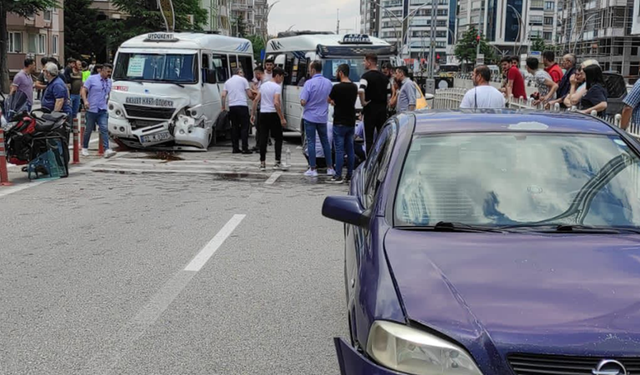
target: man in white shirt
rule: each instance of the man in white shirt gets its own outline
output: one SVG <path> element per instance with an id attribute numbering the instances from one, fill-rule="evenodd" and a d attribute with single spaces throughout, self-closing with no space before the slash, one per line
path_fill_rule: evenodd
<path id="1" fill-rule="evenodd" d="M 505 99 L 502 93 L 494 87 L 490 85 L 491 77 L 491 70 L 485 65 L 479 65 L 474 70 L 472 74 L 472 78 L 475 87 L 466 93 L 460 105 L 460 109 L 486 109 L 505 108 Z"/>
<path id="2" fill-rule="evenodd" d="M 281 169 L 281 154 L 283 139 L 283 129 L 287 123 L 282 110 L 281 100 L 282 90 L 281 84 L 284 79 L 284 71 L 280 68 L 274 68 L 273 73 L 272 80 L 261 85 L 259 93 L 254 102 L 251 120 L 255 124 L 257 108 L 260 107 L 260 118 L 258 123 L 260 128 L 258 133 L 260 136 L 260 168 L 262 171 L 266 170 L 266 160 L 267 144 L 269 136 L 273 137 L 275 141 L 275 162 L 273 169 Z"/>
<path id="3" fill-rule="evenodd" d="M 253 94 L 251 90 L 248 82 L 244 75 L 242 68 L 237 68 L 231 78 L 225 82 L 221 98 L 222 104 L 222 111 L 226 110 L 226 100 L 228 96 L 229 117 L 231 122 L 232 130 L 232 141 L 233 153 L 252 154 L 252 150 L 249 150 L 248 141 L 249 125 L 250 127 L 249 117 L 248 100 L 253 98 Z M 242 139 L 242 152 L 239 147 L 239 139 Z"/>
<path id="4" fill-rule="evenodd" d="M 273 70 L 275 65 L 273 59 L 269 59 L 265 61 L 264 72 L 264 74 L 262 78 L 262 83 L 269 82 L 267 81 L 272 81 L 273 75 Z"/>

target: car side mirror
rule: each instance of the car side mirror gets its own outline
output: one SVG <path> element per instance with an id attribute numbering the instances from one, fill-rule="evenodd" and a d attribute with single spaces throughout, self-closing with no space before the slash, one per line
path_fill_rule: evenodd
<path id="1" fill-rule="evenodd" d="M 205 74 L 205 83 L 210 84 L 216 84 L 217 82 L 217 71 L 215 70 L 210 69 L 206 69 L 204 70 Z"/>
<path id="2" fill-rule="evenodd" d="M 351 224 L 363 228 L 368 226 L 370 218 L 370 211 L 363 210 L 357 197 L 353 196 L 330 196 L 325 198 L 322 209 L 322 215 L 328 218 L 342 222 L 347 224 Z"/>

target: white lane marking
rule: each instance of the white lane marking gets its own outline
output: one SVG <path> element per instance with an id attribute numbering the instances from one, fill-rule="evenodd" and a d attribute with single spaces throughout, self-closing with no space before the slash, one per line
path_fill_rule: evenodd
<path id="1" fill-rule="evenodd" d="M 40 185 L 44 183 L 52 181 L 56 181 L 58 179 L 48 179 L 46 180 L 36 181 L 13 186 L 4 188 L 0 188 L 0 198 L 24 190 Z M 97 165 L 104 161 L 101 159 L 97 159 L 78 167 L 73 167 L 73 166 L 69 168 L 69 173 L 74 172 L 80 172 L 92 168 Z M 129 154 L 129 152 L 123 152 L 113 156 L 116 158 L 121 155 L 123 156 Z"/>
<path id="2" fill-rule="evenodd" d="M 198 272 L 207 262 L 241 222 L 245 217 L 247 215 L 241 214 L 235 214 L 216 235 L 193 259 L 185 268 L 184 271 Z"/>
<path id="3" fill-rule="evenodd" d="M 277 172 L 273 172 L 273 173 L 265 183 L 265 184 L 270 185 L 274 184 L 279 177 L 284 173 L 280 171 L 275 171 Z"/>
<path id="4" fill-rule="evenodd" d="M 36 181 L 28 183 L 13 186 L 9 187 L 4 187 L 0 189 L 0 197 L 8 196 L 8 195 L 37 186 L 44 183 L 50 181 L 48 180 L 44 180 L 40 181 Z"/>
<path id="5" fill-rule="evenodd" d="M 136 168 L 127 169 L 109 168 L 98 166 L 92 169 L 93 172 L 124 174 L 193 174 L 216 175 L 223 175 L 243 177 L 256 176 L 264 176 L 265 173 L 257 172 L 214 170 L 204 170 L 200 169 L 196 170 L 160 169 L 155 169 L 157 168 L 147 170 Z M 293 176 L 301 175 L 301 173 L 289 172 L 282 172 L 282 175 Z"/>

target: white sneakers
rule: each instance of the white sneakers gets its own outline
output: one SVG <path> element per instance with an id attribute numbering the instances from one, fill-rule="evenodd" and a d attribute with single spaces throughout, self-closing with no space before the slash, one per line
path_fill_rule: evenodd
<path id="1" fill-rule="evenodd" d="M 117 152 L 111 149 L 107 149 L 104 153 L 104 158 L 108 158 L 112 157 L 117 154 Z"/>
<path id="2" fill-rule="evenodd" d="M 330 176 L 334 176 L 336 174 L 334 169 L 332 168 L 328 168 L 327 171 L 327 175 Z"/>
<path id="3" fill-rule="evenodd" d="M 85 148 L 84 147 L 81 151 L 81 155 L 84 156 L 89 156 L 90 154 L 89 155 L 89 150 Z"/>
<path id="4" fill-rule="evenodd" d="M 318 174 L 317 170 L 308 169 L 304 174 L 305 176 L 310 177 L 317 177 L 318 175 Z"/>

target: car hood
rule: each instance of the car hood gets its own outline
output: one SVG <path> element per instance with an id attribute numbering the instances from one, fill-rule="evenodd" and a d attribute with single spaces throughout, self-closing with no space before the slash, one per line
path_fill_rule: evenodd
<path id="1" fill-rule="evenodd" d="M 636 354 L 640 338 L 640 236 L 636 235 L 449 233 L 390 230 L 385 239 L 385 249 L 408 319 L 445 334 L 466 346 L 490 341 L 500 353 L 519 352 L 594 355 L 613 354 L 617 355 Z"/>

